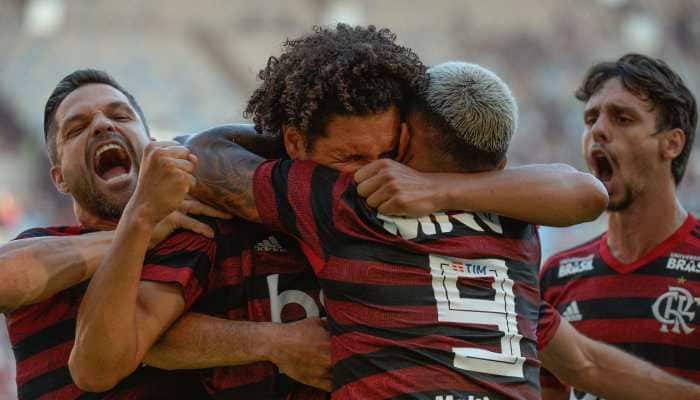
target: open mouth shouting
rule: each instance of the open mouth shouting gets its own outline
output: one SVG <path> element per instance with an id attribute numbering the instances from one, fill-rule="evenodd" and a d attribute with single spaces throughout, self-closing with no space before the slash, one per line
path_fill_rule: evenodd
<path id="1" fill-rule="evenodd" d="M 616 170 L 615 163 L 609 154 L 601 148 L 596 148 L 589 152 L 589 165 L 594 175 L 605 185 L 609 193 L 611 190 L 610 186 Z"/>
<path id="2" fill-rule="evenodd" d="M 92 162 L 95 175 L 101 180 L 110 185 L 119 183 L 130 178 L 134 163 L 130 153 L 122 142 L 118 140 L 111 140 L 100 143 L 95 146 Z"/>

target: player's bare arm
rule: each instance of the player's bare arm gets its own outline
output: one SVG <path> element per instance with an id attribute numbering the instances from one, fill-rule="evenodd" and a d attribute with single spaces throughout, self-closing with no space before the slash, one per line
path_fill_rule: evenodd
<path id="1" fill-rule="evenodd" d="M 146 148 L 136 190 L 126 207 L 115 232 L 115 238 L 105 258 L 93 277 L 78 312 L 75 343 L 69 361 L 69 368 L 76 385 L 87 391 L 101 391 L 108 390 L 136 369 L 141 362 L 147 350 L 184 309 L 184 300 L 180 288 L 175 285 L 140 281 L 141 272 L 149 241 L 157 224 L 180 205 L 195 180 L 191 175 L 196 160 L 185 147 L 153 142 Z"/>
<path id="2" fill-rule="evenodd" d="M 221 210 L 255 222 L 260 220 L 255 204 L 253 192 L 253 176 L 255 171 L 264 159 L 248 151 L 241 146 L 233 142 L 233 136 L 230 132 L 222 134 L 220 128 L 213 128 L 189 138 L 186 144 L 199 160 L 194 174 L 197 180 L 196 186 L 191 190 L 191 194 L 204 203 L 211 205 Z"/>
<path id="3" fill-rule="evenodd" d="M 46 237 L 23 239 L 10 242 L 0 247 L 0 312 L 9 312 L 24 306 L 42 301 L 67 288 L 80 283 L 90 278 L 101 261 L 113 238 L 113 232 L 97 232 L 79 236 L 63 237 Z"/>
<path id="4" fill-rule="evenodd" d="M 91 278 L 110 246 L 114 237 L 114 230 L 84 234 L 77 236 L 32 238 L 16 240 L 0 246 L 0 312 L 10 312 L 19 308 L 45 300 L 59 292 Z M 210 227 L 188 216 L 184 212 L 215 217 L 226 215 L 193 199 L 182 203 L 179 211 L 174 212 L 157 225 L 150 240 L 149 247 L 153 247 L 176 230 L 182 228 L 206 235 L 212 235 Z"/>
<path id="5" fill-rule="evenodd" d="M 266 159 L 278 159 L 287 156 L 281 140 L 277 137 L 271 135 L 258 133 L 253 124 L 243 123 L 237 123 L 235 124 L 226 124 L 208 129 L 213 135 L 219 135 L 228 140 L 235 142 L 248 150 Z M 173 139 L 181 144 L 185 144 L 188 139 L 194 135 L 182 135 Z"/>
<path id="6" fill-rule="evenodd" d="M 700 398 L 700 386 L 667 373 L 647 362 L 626 353 L 612 346 L 590 339 L 579 333 L 566 320 L 562 319 L 559 328 L 547 346 L 539 353 L 542 365 L 563 381 L 577 388 L 611 400 L 633 399 L 638 400 L 652 400 L 661 399 L 688 400 Z"/>
<path id="7" fill-rule="evenodd" d="M 462 210 L 487 212 L 502 215 L 535 224 L 555 226 L 567 226 L 593 220 L 604 211 L 608 201 L 607 192 L 602 184 L 590 174 L 583 173 L 565 164 L 540 164 L 472 174 L 437 173 L 421 173 L 392 160 L 378 160 L 358 170 L 355 175 L 359 194 L 367 199 L 369 205 L 388 215 L 421 216 L 442 210 Z"/>
<path id="8" fill-rule="evenodd" d="M 150 349 L 143 360 L 149 365 L 166 370 L 211 368 L 246 364 L 261 361 L 269 361 L 277 365 L 281 371 L 294 379 L 306 384 L 330 391 L 330 337 L 319 318 L 309 318 L 293 323 L 286 324 L 228 320 L 197 313 L 184 314 Z"/>

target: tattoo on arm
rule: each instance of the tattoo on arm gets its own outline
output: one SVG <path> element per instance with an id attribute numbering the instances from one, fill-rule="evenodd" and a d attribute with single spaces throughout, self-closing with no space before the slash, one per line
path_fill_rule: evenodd
<path id="1" fill-rule="evenodd" d="M 195 173 L 197 181 L 196 187 L 191 190 L 191 194 L 201 201 L 227 212 L 232 213 L 249 220 L 258 221 L 259 217 L 255 204 L 253 192 L 253 176 L 256 169 L 265 160 L 220 135 L 213 135 L 206 131 L 188 140 L 187 145 L 199 159 Z"/>

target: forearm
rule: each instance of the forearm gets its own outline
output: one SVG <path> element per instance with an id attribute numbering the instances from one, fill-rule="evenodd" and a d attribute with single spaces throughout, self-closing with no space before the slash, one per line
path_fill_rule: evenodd
<path id="1" fill-rule="evenodd" d="M 694 384 L 668 373 L 649 363 L 608 345 L 593 345 L 588 349 L 595 364 L 584 373 L 589 377 L 580 377 L 568 382 L 579 389 L 593 393 L 608 400 L 628 399 L 643 400 L 661 399 L 665 398 L 677 400 L 683 400 L 700 399 L 700 386 Z"/>
<path id="2" fill-rule="evenodd" d="M 257 222 L 260 218 L 255 205 L 253 190 L 253 176 L 256 168 L 265 160 L 233 142 L 230 137 L 223 136 L 209 131 L 205 131 L 188 139 L 187 146 L 197 157 L 198 161 L 194 176 L 198 179 L 196 186 L 190 190 L 190 194 L 201 201 L 228 213 L 234 214 L 246 219 Z"/>
<path id="3" fill-rule="evenodd" d="M 259 361 L 269 361 L 272 351 L 270 347 L 280 339 L 279 330 L 281 325 L 272 323 L 227 320 L 197 313 L 189 313 L 182 316 L 149 350 L 144 358 L 144 362 L 155 367 L 168 370 L 183 369 L 198 369 L 247 364 Z"/>
<path id="4" fill-rule="evenodd" d="M 503 170 L 465 175 L 455 174 L 441 174 L 444 197 L 444 209 L 467 210 L 494 213 L 535 224 L 555 226 L 567 226 L 592 220 L 598 217 L 605 209 L 608 199 L 606 189 L 599 181 L 589 174 L 580 172 L 569 166 L 562 164 L 550 164 L 548 165 L 531 165 Z"/>
<path id="5" fill-rule="evenodd" d="M 75 343 L 70 357 L 69 366 L 74 379 L 79 386 L 87 390 L 99 391 L 108 389 L 137 367 L 145 350 L 139 348 L 139 330 L 137 324 L 138 292 L 142 267 L 153 227 L 151 223 L 145 222 L 127 211 L 123 216 L 116 230 L 114 241 L 104 261 L 94 275 L 83 299 L 78 313 Z"/>
<path id="6" fill-rule="evenodd" d="M 44 300 L 63 290 L 78 284 L 90 278 L 98 267 L 108 250 L 114 236 L 113 230 L 68 237 L 44 237 L 16 240 L 0 247 L 0 312 L 8 312 L 24 306 Z"/>
<path id="7" fill-rule="evenodd" d="M 665 372 L 647 362 L 626 353 L 609 345 L 590 339 L 579 333 L 563 319 L 553 338 L 540 353 L 542 365 L 564 382 L 580 389 L 610 400 L 632 399 L 637 400 L 654 400 L 662 398 L 681 400 L 700 399 L 700 387 Z"/>

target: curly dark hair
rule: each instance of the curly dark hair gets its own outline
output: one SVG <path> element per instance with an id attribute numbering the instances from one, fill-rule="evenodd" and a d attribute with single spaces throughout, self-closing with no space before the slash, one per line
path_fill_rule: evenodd
<path id="1" fill-rule="evenodd" d="M 644 55 L 631 53 L 623 56 L 616 61 L 598 63 L 589 69 L 581 85 L 574 94 L 579 101 L 587 102 L 610 79 L 619 78 L 622 84 L 627 90 L 641 98 L 648 100 L 657 112 L 657 131 L 680 128 L 686 136 L 686 142 L 680 155 L 673 159 L 671 167 L 674 180 L 677 186 L 681 181 L 692 149 L 698 117 L 697 104 L 695 98 L 680 76 L 675 72 L 662 60 L 649 57 Z"/>
<path id="2" fill-rule="evenodd" d="M 297 39 L 287 39 L 283 46 L 283 53 L 278 57 L 270 57 L 265 68 L 259 72 L 258 77 L 263 82 L 251 96 L 244 114 L 246 118 L 252 117 L 258 131 L 279 136 L 283 126 L 296 127 L 305 137 L 307 147 L 312 146 L 316 138 L 322 136 L 329 117 L 334 114 L 360 116 L 386 111 L 392 104 L 402 110 L 410 97 L 422 92 L 426 81 L 425 67 L 417 55 L 410 49 L 395 43 L 396 37 L 389 29 L 378 29 L 373 26 L 363 27 L 339 24 L 334 28 L 314 26 L 313 33 Z"/>

